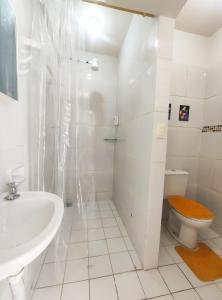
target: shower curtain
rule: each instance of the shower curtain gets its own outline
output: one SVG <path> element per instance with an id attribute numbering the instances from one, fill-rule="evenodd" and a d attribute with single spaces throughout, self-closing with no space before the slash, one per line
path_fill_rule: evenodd
<path id="1" fill-rule="evenodd" d="M 35 15 L 33 19 L 31 40 L 40 47 L 31 47 L 32 59 L 29 76 L 30 82 L 29 105 L 28 109 L 29 115 L 29 154 L 30 168 L 29 172 L 30 184 L 30 189 L 55 193 L 64 199 L 65 205 L 70 206 L 75 201 L 82 203 L 83 201 L 81 177 L 79 176 L 78 157 L 78 140 L 77 140 L 78 128 L 76 122 L 78 112 L 77 101 L 78 94 L 81 93 L 81 87 L 82 83 L 78 76 L 79 73 L 77 61 L 79 51 L 84 49 L 84 41 L 79 38 L 81 31 L 78 22 L 78 12 L 80 4 L 78 0 L 44 0 L 46 1 L 35 1 Z"/>

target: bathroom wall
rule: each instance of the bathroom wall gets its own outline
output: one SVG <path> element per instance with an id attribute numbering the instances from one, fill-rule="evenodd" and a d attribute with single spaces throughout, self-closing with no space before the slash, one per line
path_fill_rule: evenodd
<path id="1" fill-rule="evenodd" d="M 0 193 L 7 190 L 6 184 L 9 180 L 8 171 L 12 168 L 22 165 L 26 167 L 26 173 L 27 171 L 27 122 L 26 112 L 27 102 L 27 78 L 19 76 L 18 79 L 18 86 L 19 100 L 16 101 L 3 94 L 0 93 L 0 167 Z M 27 0 L 17 1 L 13 0 L 11 3 L 14 9 L 16 15 L 17 31 L 18 55 L 21 48 L 21 43 L 20 36 L 29 36 L 31 28 L 31 8 L 32 4 Z M 19 188 L 26 188 L 28 179 L 27 172 L 25 175 L 25 183 Z M 24 14 L 29 11 L 28 17 Z"/>
<path id="2" fill-rule="evenodd" d="M 174 35 L 173 58 L 171 89 L 171 95 L 170 99 L 171 107 L 171 117 L 169 121 L 168 139 L 166 168 L 173 169 L 182 169 L 189 172 L 189 179 L 187 191 L 187 196 L 196 198 L 197 192 L 197 188 L 198 168 L 202 126 L 203 118 L 203 113 L 205 97 L 206 73 L 208 58 L 209 38 L 202 36 L 175 30 Z M 180 105 L 185 105 L 190 106 L 189 121 L 179 121 L 179 111 Z"/>
<path id="3" fill-rule="evenodd" d="M 211 132 L 213 131 L 208 131 L 202 133 L 202 137 L 200 150 L 199 169 L 197 198 L 201 201 L 215 213 L 216 217 L 214 223 L 214 227 L 222 233 L 222 221 L 221 217 L 222 211 L 222 186 L 221 182 L 222 174 L 222 131 Z M 221 86 L 222 78 L 222 29 L 219 29 L 213 36 L 209 38 L 209 54 L 206 83 L 206 98 L 204 103 L 203 126 L 209 126 L 222 125 L 222 84 Z"/>
<path id="4" fill-rule="evenodd" d="M 27 104 L 28 100 L 27 87 L 27 76 L 18 76 L 19 101 L 15 101 L 1 94 L 0 95 L 0 172 L 0 193 L 7 190 L 6 184 L 9 180 L 7 173 L 9 169 L 16 167 L 18 165 L 25 165 L 25 180 L 23 184 L 19 186 L 19 190 L 28 190 L 28 175 L 27 136 Z M 13 0 L 11 2 L 15 10 L 17 26 L 17 32 L 18 54 L 19 58 L 22 45 L 21 37 L 30 37 L 32 13 L 32 1 L 26 0 L 17 1 Z M 27 288 L 27 294 L 29 294 L 34 283 L 35 278 L 41 266 L 41 258 L 39 258 L 25 269 L 25 284 Z M 12 296 L 7 281 L 0 281 L 0 299 L 11 300 Z"/>
<path id="5" fill-rule="evenodd" d="M 213 225 L 216 230 L 222 232 L 222 223 L 221 219 L 222 207 L 222 191 L 221 186 L 222 154 L 221 131 L 214 131 L 207 128 L 202 132 L 203 126 L 213 126 L 222 124 L 222 119 L 221 115 L 222 107 L 222 89 L 221 85 L 222 77 L 222 28 L 210 37 L 206 37 L 175 30 L 171 92 L 171 100 L 172 108 L 171 119 L 169 123 L 167 155 L 166 168 L 181 169 L 187 170 L 190 174 L 187 192 L 187 196 L 196 198 L 208 207 L 215 213 L 216 217 Z M 178 121 L 178 117 L 179 105 L 190 105 L 190 115 L 189 122 Z"/>
<path id="6" fill-rule="evenodd" d="M 173 34 L 174 21 L 166 18 L 153 19 L 134 16 L 122 47 L 119 62 L 117 109 L 120 123 L 117 132 L 117 141 L 115 149 L 114 194 L 114 200 L 145 269 L 157 266 L 158 258 L 160 227 L 163 193 L 163 184 L 165 165 L 167 126 L 167 116 L 169 99 L 170 77 L 170 69 Z"/>

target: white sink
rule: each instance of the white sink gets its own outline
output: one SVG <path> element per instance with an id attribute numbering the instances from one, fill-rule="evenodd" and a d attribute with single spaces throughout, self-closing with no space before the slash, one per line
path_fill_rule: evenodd
<path id="1" fill-rule="evenodd" d="M 10 276 L 14 276 L 19 273 L 22 269 L 41 254 L 47 247 L 55 235 L 61 223 L 64 210 L 63 202 L 61 198 L 53 194 L 41 192 L 23 192 L 18 199 L 11 201 L 5 201 L 2 196 L 0 199 L 0 281 Z"/>

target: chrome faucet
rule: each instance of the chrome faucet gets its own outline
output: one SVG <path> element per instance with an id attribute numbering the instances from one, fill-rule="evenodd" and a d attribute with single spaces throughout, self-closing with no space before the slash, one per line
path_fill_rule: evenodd
<path id="1" fill-rule="evenodd" d="M 7 200 L 14 200 L 20 197 L 20 196 L 17 192 L 17 186 L 16 182 L 11 182 L 7 184 L 9 188 L 9 194 L 4 198 Z"/>

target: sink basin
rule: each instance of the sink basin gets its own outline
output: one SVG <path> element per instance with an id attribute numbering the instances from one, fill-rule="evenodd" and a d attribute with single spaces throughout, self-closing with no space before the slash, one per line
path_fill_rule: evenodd
<path id="1" fill-rule="evenodd" d="M 13 201 L 5 201 L 2 195 L 0 199 L 0 281 L 6 278 L 17 274 L 27 265 L 41 254 L 47 247 L 55 235 L 61 223 L 64 210 L 63 202 L 61 198 L 53 194 L 42 192 L 26 192 L 20 193 L 20 197 Z"/>

